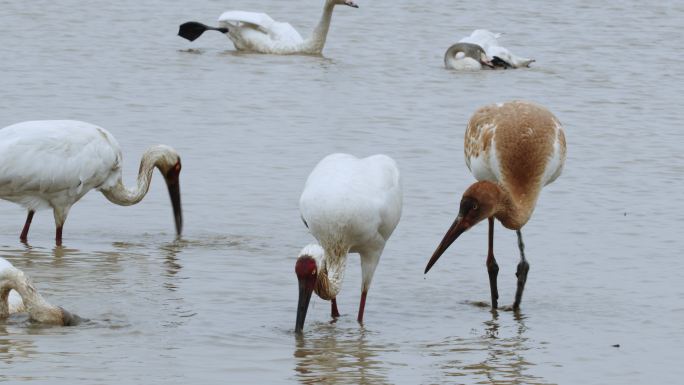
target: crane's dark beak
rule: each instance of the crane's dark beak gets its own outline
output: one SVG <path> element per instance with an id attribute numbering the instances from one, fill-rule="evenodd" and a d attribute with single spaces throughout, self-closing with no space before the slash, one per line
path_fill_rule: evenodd
<path id="1" fill-rule="evenodd" d="M 359 7 L 354 1 L 348 0 L 344 2 L 344 4 L 351 7 L 355 8 L 359 8 Z"/>
<path id="2" fill-rule="evenodd" d="M 436 262 L 440 257 L 457 238 L 471 226 L 463 220 L 463 215 L 458 215 L 456 219 L 443 238 L 441 242 L 433 254 L 426 267 L 424 273 L 426 274 Z"/>
<path id="3" fill-rule="evenodd" d="M 165 178 L 168 189 L 174 214 L 175 224 L 178 237 L 181 235 L 183 223 L 182 214 L 180 191 L 179 176 L 181 168 L 181 164 L 180 160 L 166 173 Z"/>
<path id="4" fill-rule="evenodd" d="M 309 303 L 312 295 L 313 289 L 312 285 L 308 284 L 307 279 L 299 279 L 299 296 L 296 321 L 295 332 L 300 333 L 302 332 L 308 308 Z"/>

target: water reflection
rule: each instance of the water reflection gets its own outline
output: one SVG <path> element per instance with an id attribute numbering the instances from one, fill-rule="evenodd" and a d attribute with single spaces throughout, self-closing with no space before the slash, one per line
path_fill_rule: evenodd
<path id="1" fill-rule="evenodd" d="M 386 347 L 370 344 L 368 340 L 368 331 L 363 329 L 353 329 L 345 330 L 332 325 L 323 325 L 313 330 L 314 337 L 297 336 L 296 347 L 294 354 L 297 363 L 295 368 L 296 376 L 300 383 L 307 384 L 319 383 L 323 382 L 329 384 L 384 384 L 389 382 L 386 376 L 387 367 L 379 356 L 379 353 L 386 351 Z"/>
<path id="2" fill-rule="evenodd" d="M 434 356 L 459 357 L 440 364 L 442 373 L 446 377 L 458 377 L 460 381 L 468 382 L 464 378 L 470 377 L 474 383 L 484 381 L 497 384 L 550 384 L 542 378 L 528 373 L 528 369 L 536 365 L 525 358 L 525 352 L 536 346 L 525 334 L 527 328 L 525 324 L 525 316 L 518 312 L 503 314 L 512 314 L 515 324 L 510 326 L 514 333 L 510 336 L 502 336 L 509 328 L 503 327 L 499 312 L 495 310 L 491 312 L 491 318 L 483 322 L 483 328 L 480 335 L 474 338 L 452 337 L 438 344 L 431 344 L 426 347 L 430 350 L 435 351 Z"/>
<path id="3" fill-rule="evenodd" d="M 0 326 L 0 362 L 3 362 L 7 364 L 11 364 L 18 359 L 26 359 L 36 353 L 36 348 L 32 339 L 24 338 L 11 338 L 10 335 L 15 334 L 8 330 L 8 325 L 4 323 L 7 321 L 13 321 L 13 317 L 11 317 L 7 320 L 2 320 Z M 0 381 L 2 378 L 0 375 Z"/>

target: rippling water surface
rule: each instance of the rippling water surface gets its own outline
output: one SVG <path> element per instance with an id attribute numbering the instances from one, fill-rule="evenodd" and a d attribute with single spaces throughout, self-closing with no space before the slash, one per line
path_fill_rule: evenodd
<path id="1" fill-rule="evenodd" d="M 126 182 L 133 183 L 141 153 L 153 143 L 174 145 L 183 157 L 182 186 L 186 232 L 175 242 L 168 194 L 157 173 L 147 199 L 134 207 L 117 207 L 95 192 L 74 206 L 66 223 L 64 248 L 54 248 L 52 213 L 38 212 L 26 247 L 17 240 L 26 212 L 9 202 L 0 201 L 0 254 L 31 275 L 46 298 L 92 321 L 72 328 L 35 326 L 20 314 L 0 322 L 0 382 L 65 384 L 194 383 L 424 383 L 570 384 L 681 383 L 684 306 L 681 182 L 684 174 L 681 46 L 684 5 L 677 1 L 604 3 L 592 1 L 550 2 L 359 1 L 360 8 L 337 7 L 323 57 L 236 54 L 226 37 L 210 32 L 192 44 L 175 36 L 178 24 L 192 19 L 210 23 L 225 9 L 262 10 L 308 34 L 320 15 L 321 0 L 144 1 L 0 1 L 1 126 L 34 119 L 79 119 L 102 125 L 116 136 L 124 151 Z M 424 264 L 456 214 L 461 193 L 473 180 L 463 161 L 463 133 L 470 114 L 481 105 L 516 98 L 529 99 L 547 105 L 566 126 L 568 157 L 564 175 L 545 189 L 524 232 L 531 269 L 521 313 L 492 312 L 475 304 L 488 300 L 485 224 L 462 236 L 428 275 L 423 275 Z M 404 180 L 404 217 L 386 247 L 368 298 L 365 327 L 355 322 L 360 290 L 359 257 L 350 256 L 347 277 L 339 301 L 342 317 L 331 325 L 328 303 L 314 297 L 302 339 L 293 335 L 298 286 L 292 270 L 298 250 L 312 239 L 299 219 L 298 198 L 307 175 L 321 157 L 338 150 L 362 156 L 384 152 L 398 161 Z M 501 42 L 516 53 L 538 59 L 530 70 L 460 73 L 442 69 L 442 54 L 448 46 L 477 27 L 505 32 Z M 514 234 L 497 224 L 495 250 L 500 266 L 500 303 L 512 303 L 518 254 Z"/>

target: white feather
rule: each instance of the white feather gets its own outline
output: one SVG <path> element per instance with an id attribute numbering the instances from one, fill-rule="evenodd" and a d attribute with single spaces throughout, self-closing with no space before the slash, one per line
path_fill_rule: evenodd
<path id="1" fill-rule="evenodd" d="M 343 270 L 347 252 L 358 252 L 361 256 L 364 288 L 368 287 L 386 242 L 394 230 L 400 219 L 402 208 L 402 189 L 399 171 L 394 160 L 384 155 L 376 155 L 362 159 L 346 154 L 332 154 L 321 160 L 308 177 L 300 201 L 300 211 L 312 234 L 326 251 L 326 263 L 338 263 L 330 260 L 335 257 L 333 249 L 346 256 L 334 268 Z"/>

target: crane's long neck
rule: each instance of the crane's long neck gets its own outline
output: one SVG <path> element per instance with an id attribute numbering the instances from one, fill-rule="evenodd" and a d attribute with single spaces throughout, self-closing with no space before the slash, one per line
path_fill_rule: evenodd
<path id="1" fill-rule="evenodd" d="M 524 226 L 530 218 L 534 210 L 537 199 L 539 195 L 539 189 L 527 189 L 518 191 L 514 188 L 507 188 L 500 184 L 498 184 L 500 191 L 500 195 L 495 216 L 504 226 L 509 229 L 518 230 Z"/>
<path id="2" fill-rule="evenodd" d="M 324 47 L 329 30 L 332 16 L 335 5 L 333 2 L 329 0 L 325 2 L 322 14 L 318 24 L 314 29 L 312 35 L 305 41 L 304 45 L 307 51 L 311 53 L 320 54 Z"/>
<path id="3" fill-rule="evenodd" d="M 64 314 L 62 309 L 47 302 L 38 292 L 33 285 L 30 278 L 20 270 L 12 267 L 3 270 L 0 274 L 0 317 L 7 317 L 9 313 L 8 295 L 11 290 L 15 290 L 22 298 L 24 306 L 31 319 L 43 323 L 63 324 Z"/>
<path id="4" fill-rule="evenodd" d="M 325 300 L 330 300 L 336 297 L 340 290 L 343 281 L 346 268 L 347 257 L 349 249 L 339 246 L 334 246 L 330 247 L 324 247 L 325 255 L 320 268 L 316 285 L 314 289 L 318 296 Z"/>
<path id="5" fill-rule="evenodd" d="M 141 160 L 136 186 L 133 188 L 129 188 L 124 185 L 120 174 L 115 186 L 108 189 L 102 189 L 101 191 L 107 199 L 116 204 L 126 206 L 135 204 L 141 201 L 148 192 L 154 169 L 158 160 L 162 155 L 158 152 L 147 150 Z"/>

